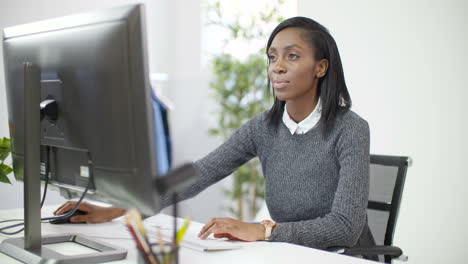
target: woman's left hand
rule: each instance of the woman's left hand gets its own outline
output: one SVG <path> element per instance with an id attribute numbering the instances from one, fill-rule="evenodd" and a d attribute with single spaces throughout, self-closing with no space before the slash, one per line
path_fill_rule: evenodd
<path id="1" fill-rule="evenodd" d="M 229 218 L 214 218 L 206 224 L 202 229 L 198 235 L 198 237 L 202 239 L 206 239 L 210 234 L 213 234 L 215 238 L 227 238 L 232 240 L 251 241 L 263 240 L 265 235 L 265 227 L 261 224 L 255 224 L 243 222 L 235 219 Z"/>

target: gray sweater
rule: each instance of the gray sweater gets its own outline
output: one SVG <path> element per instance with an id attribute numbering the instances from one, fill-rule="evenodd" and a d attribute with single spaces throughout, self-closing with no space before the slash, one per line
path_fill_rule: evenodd
<path id="1" fill-rule="evenodd" d="M 203 158 L 195 163 L 197 174 L 194 183 L 178 193 L 178 201 L 191 198 L 209 186 L 223 179 L 252 158 L 258 156 L 261 163 L 265 182 L 265 199 L 272 219 L 280 224 L 272 233 L 272 241 L 282 241 L 322 249 L 334 246 L 353 246 L 357 244 L 368 244 L 368 230 L 366 212 L 369 183 L 369 128 L 367 122 L 352 111 L 348 111 L 336 119 L 334 128 L 326 139 L 322 136 L 320 123 L 304 134 L 292 134 L 281 121 L 277 131 L 268 126 L 265 112 L 253 118 L 240 127 L 227 141 Z M 169 205 L 169 200 L 163 196 L 163 206 Z"/>

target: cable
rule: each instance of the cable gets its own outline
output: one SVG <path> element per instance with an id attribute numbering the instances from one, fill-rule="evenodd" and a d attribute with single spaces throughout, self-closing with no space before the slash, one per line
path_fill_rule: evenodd
<path id="1" fill-rule="evenodd" d="M 48 221 L 57 219 L 66 218 L 71 216 L 76 212 L 78 208 L 85 196 L 88 190 L 91 185 L 91 180 L 88 180 L 88 183 L 80 198 L 77 202 L 75 206 L 71 210 L 66 213 L 62 215 L 53 217 L 49 217 L 41 218 L 41 221 Z"/>
<path id="2" fill-rule="evenodd" d="M 172 195 L 173 209 L 173 216 L 174 220 L 173 223 L 174 227 L 173 234 L 173 239 L 175 254 L 175 263 L 178 264 L 179 264 L 179 257 L 178 255 L 179 249 L 177 241 L 177 195 L 175 191 L 174 191 Z"/>
<path id="3" fill-rule="evenodd" d="M 46 198 L 47 191 L 49 178 L 50 168 L 50 146 L 46 146 L 46 160 L 45 165 L 46 163 L 45 174 L 45 182 L 43 195 L 41 200 L 40 207 L 42 209 L 44 203 Z M 23 222 L 24 223 L 17 224 L 10 227 L 0 228 L 0 233 L 3 234 L 12 234 L 10 235 L 16 234 L 24 230 L 24 227 L 19 230 L 12 233 L 10 232 L 2 232 L 3 230 L 15 227 L 16 226 L 20 226 L 25 223 Z M 12 219 L 8 220 L 0 221 L 0 223 L 8 222 L 13 221 L 24 221 L 24 219 Z"/>
<path id="4" fill-rule="evenodd" d="M 24 219 L 11 219 L 7 220 L 4 220 L 0 221 L 0 223 L 8 222 L 15 221 L 24 221 Z"/>
<path id="5" fill-rule="evenodd" d="M 73 214 L 75 213 L 85 196 L 88 190 L 91 185 L 91 180 L 89 180 L 87 185 L 80 198 L 74 207 L 74 208 L 67 212 L 66 214 L 55 217 L 51 217 L 41 218 L 41 221 L 48 221 L 61 218 L 65 218 L 69 217 Z M 14 235 L 19 233 L 23 231 L 24 227 L 19 230 L 12 232 L 6 232 L 2 230 L 10 229 L 16 227 L 23 226 L 24 222 L 21 223 L 16 224 L 9 226 L 0 228 L 0 234 L 9 235 Z M 7 220 L 3 222 L 6 222 L 11 220 Z"/>
<path id="6" fill-rule="evenodd" d="M 45 167 L 46 165 L 45 172 L 45 182 L 43 194 L 41 201 L 40 207 L 42 210 L 43 205 L 45 201 L 47 190 L 49 178 L 50 168 L 50 146 L 46 146 L 46 158 Z"/>

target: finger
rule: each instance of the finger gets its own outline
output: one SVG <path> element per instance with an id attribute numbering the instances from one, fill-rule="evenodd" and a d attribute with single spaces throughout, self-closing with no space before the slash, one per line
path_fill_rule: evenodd
<path id="1" fill-rule="evenodd" d="M 212 235 L 216 238 L 227 238 L 229 240 L 243 241 L 247 241 L 249 240 L 241 239 L 231 234 L 227 233 L 216 233 Z"/>
<path id="2" fill-rule="evenodd" d="M 63 208 L 67 206 L 68 202 L 67 202 L 63 204 L 58 207 L 53 213 L 53 214 L 57 214 L 57 212 L 61 210 Z"/>
<path id="3" fill-rule="evenodd" d="M 219 222 L 217 226 L 217 230 L 214 230 L 213 233 L 214 237 L 220 237 L 227 238 L 231 240 L 250 241 L 243 238 L 243 237 L 247 235 L 246 232 L 239 224 L 240 221 L 230 218 L 224 218 L 219 221 Z"/>
<path id="4" fill-rule="evenodd" d="M 89 215 L 87 221 L 89 223 L 102 223 L 111 221 L 113 219 L 107 218 L 109 217 L 101 216 Z"/>
<path id="5" fill-rule="evenodd" d="M 59 207 L 54 213 L 56 215 L 62 214 L 72 209 L 76 203 L 77 202 L 72 202 L 70 201 L 66 203 Z"/>
<path id="6" fill-rule="evenodd" d="M 219 233 L 212 235 L 216 238 L 226 238 L 228 234 L 224 233 Z"/>
<path id="7" fill-rule="evenodd" d="M 89 222 L 88 215 L 78 215 L 70 218 L 70 222 L 75 223 Z"/>
<path id="8" fill-rule="evenodd" d="M 202 239 L 206 239 L 209 235 L 217 233 L 227 233 L 225 229 L 225 228 L 218 223 L 216 223 L 204 233 L 202 234 L 200 238 Z"/>
<path id="9" fill-rule="evenodd" d="M 227 234 L 229 235 L 225 237 L 228 238 L 230 240 L 242 241 L 246 241 L 247 240 L 243 240 L 230 234 Z"/>
<path id="10" fill-rule="evenodd" d="M 57 215 L 64 214 L 71 210 L 76 206 L 77 202 L 78 201 L 69 201 L 63 205 L 62 206 L 62 207 L 58 209 L 53 213 Z M 88 213 L 91 209 L 88 203 L 84 202 L 83 202 L 81 203 L 80 203 L 77 209 Z"/>
<path id="11" fill-rule="evenodd" d="M 92 210 L 91 206 L 92 205 L 86 202 L 81 202 L 77 209 L 78 211 L 78 209 L 85 212 L 89 213 Z"/>
<path id="12" fill-rule="evenodd" d="M 214 226 L 212 226 L 212 227 L 208 229 L 199 236 L 199 238 L 203 240 L 207 238 L 209 235 L 213 233 Z"/>
<path id="13" fill-rule="evenodd" d="M 240 240 L 230 234 L 228 233 L 215 233 L 213 236 L 216 238 L 226 238 L 230 240 Z"/>
<path id="14" fill-rule="evenodd" d="M 218 219 L 214 218 L 212 219 L 204 226 L 203 227 L 199 233 L 198 236 L 199 237 L 204 233 L 210 228 L 211 228 L 211 226 L 215 224 L 217 220 Z"/>

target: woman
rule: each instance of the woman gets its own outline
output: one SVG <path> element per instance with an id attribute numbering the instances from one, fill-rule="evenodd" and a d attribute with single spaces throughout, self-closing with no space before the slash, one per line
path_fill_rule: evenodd
<path id="1" fill-rule="evenodd" d="M 284 21 L 275 28 L 268 41 L 267 48 L 269 80 L 276 98 L 271 109 L 251 119 L 237 130 L 229 140 L 195 164 L 197 171 L 195 183 L 177 194 L 180 200 L 191 198 L 209 186 L 221 180 L 253 157 L 258 156 L 261 162 L 265 181 L 265 199 L 272 218 L 276 223 L 266 221 L 261 224 L 246 223 L 230 218 L 214 218 L 201 229 L 199 236 L 204 239 L 210 235 L 248 241 L 266 240 L 287 242 L 322 249 L 338 246 L 352 246 L 372 243 L 368 230 L 366 213 L 369 179 L 369 130 L 367 122 L 350 110 L 351 100 L 346 86 L 340 57 L 334 40 L 325 27 L 310 19 L 302 17 L 294 17 Z M 77 216 L 72 220 L 78 222 L 84 221 L 93 222 L 107 221 L 123 214 L 124 210 L 120 208 L 102 208 L 84 203 L 79 210 L 87 211 L 89 215 Z M 57 210 L 58 215 L 72 208 L 73 203 L 68 203 Z M 170 205 L 168 197 L 163 197 L 163 206 Z"/>

